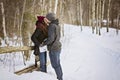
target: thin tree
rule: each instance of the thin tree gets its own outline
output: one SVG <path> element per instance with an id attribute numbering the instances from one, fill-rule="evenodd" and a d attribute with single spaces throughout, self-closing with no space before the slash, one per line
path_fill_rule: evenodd
<path id="1" fill-rule="evenodd" d="M 91 26 L 91 20 L 92 14 L 91 16 L 92 12 L 92 1 L 90 0 L 89 1 L 88 6 L 89 4 L 88 11 L 88 15 L 89 21 L 88 19 L 88 24 L 91 28 L 92 24 Z"/>
<path id="2" fill-rule="evenodd" d="M 7 43 L 7 36 L 5 23 L 5 18 L 4 7 L 3 2 L 0 3 L 1 7 L 2 17 L 2 25 L 3 29 L 4 37 L 5 42 Z"/>
<path id="3" fill-rule="evenodd" d="M 23 7 L 23 9 L 21 19 L 19 29 L 20 27 L 20 38 L 22 38 L 22 31 L 23 19 L 25 11 L 26 4 L 26 0 L 24 0 Z M 24 65 L 26 65 L 25 62 L 25 57 L 22 51 Z M 24 43 L 19 44 L 22 45 Z"/>
<path id="4" fill-rule="evenodd" d="M 105 0 L 102 0 L 101 4 L 102 10 L 101 9 L 102 13 L 102 16 L 101 14 L 102 20 L 103 22 L 104 16 L 104 11 L 105 7 L 104 9 L 105 5 Z"/>
<path id="5" fill-rule="evenodd" d="M 120 22 L 120 12 L 117 16 L 117 23 L 116 34 L 118 35 L 120 27 L 119 28 Z"/>
<path id="6" fill-rule="evenodd" d="M 59 11 L 60 9 L 59 14 L 59 19 L 61 22 L 60 27 L 61 25 L 61 36 L 64 36 L 64 4 L 65 4 L 64 0 L 60 0 L 62 1 L 59 1 L 60 5 L 60 7 Z"/>
<path id="7" fill-rule="evenodd" d="M 92 0 L 92 22 L 91 20 L 92 24 L 91 22 L 92 26 L 92 33 L 94 33 L 95 25 L 95 0 Z"/>
<path id="8" fill-rule="evenodd" d="M 58 0 L 55 1 L 55 7 L 54 12 L 56 15 L 58 3 Z"/>
<path id="9" fill-rule="evenodd" d="M 49 6 L 50 4 L 49 8 L 49 12 L 52 12 L 52 0 L 49 0 Z"/>
<path id="10" fill-rule="evenodd" d="M 101 35 L 100 29 L 101 29 L 102 17 L 101 18 L 102 14 L 102 9 L 101 2 L 103 1 L 99 0 L 99 18 L 98 16 L 99 22 L 99 35 Z"/>
<path id="11" fill-rule="evenodd" d="M 24 0 L 23 9 L 21 19 L 20 26 L 20 38 L 21 36 L 22 29 L 21 28 L 22 28 L 23 18 L 25 10 L 26 4 L 26 0 Z"/>
<path id="12" fill-rule="evenodd" d="M 98 7 L 99 9 L 98 5 L 99 7 L 98 2 L 100 0 L 96 0 L 95 6 L 96 8 L 96 15 L 95 13 L 96 17 L 95 15 L 96 19 L 96 34 L 98 34 L 98 25 L 99 19 L 98 21 L 98 16 L 99 12 L 98 14 Z"/>
<path id="13" fill-rule="evenodd" d="M 81 31 L 84 29 L 82 29 L 83 21 L 83 13 L 82 4 L 82 0 L 80 0 L 80 19 Z"/>
<path id="14" fill-rule="evenodd" d="M 109 32 L 109 28 L 110 24 L 109 26 L 110 22 L 110 8 L 111 0 L 108 0 L 108 4 L 107 15 L 107 32 Z"/>

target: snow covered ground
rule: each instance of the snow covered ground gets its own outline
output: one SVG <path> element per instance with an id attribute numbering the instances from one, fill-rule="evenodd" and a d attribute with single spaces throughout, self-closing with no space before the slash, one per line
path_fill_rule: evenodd
<path id="1" fill-rule="evenodd" d="M 109 33 L 106 33 L 106 29 L 105 28 L 101 29 L 101 31 L 102 35 L 100 36 L 91 33 L 91 28 L 87 27 L 83 28 L 83 30 L 81 33 L 80 28 L 80 27 L 65 24 L 64 31 L 64 35 L 65 35 L 62 40 L 62 44 L 63 44 L 62 48 L 61 57 L 61 61 L 64 77 L 63 75 L 64 80 L 119 80 L 120 78 L 120 35 L 116 35 L 116 30 L 111 28 Z M 55 73 L 50 64 L 47 68 L 48 69 L 48 73 L 44 73 L 37 71 L 30 73 L 23 74 L 19 76 L 14 74 L 7 68 L 6 67 L 4 63 L 4 66 L 1 60 L 0 63 L 0 80 L 57 80 L 56 77 Z M 16 65 L 16 62 L 18 63 L 17 66 L 17 67 L 21 65 L 20 64 L 23 66 L 22 59 L 21 57 L 19 60 L 15 60 L 14 64 Z M 26 63 L 27 65 L 29 64 L 33 64 L 31 63 L 35 61 L 32 59 L 31 58 L 30 62 Z M 21 61 L 19 62 L 17 62 L 17 61 Z M 17 69 L 16 67 L 14 68 Z M 33 56 L 32 54 L 31 56 Z M 19 58 L 15 58 L 17 59 Z"/>

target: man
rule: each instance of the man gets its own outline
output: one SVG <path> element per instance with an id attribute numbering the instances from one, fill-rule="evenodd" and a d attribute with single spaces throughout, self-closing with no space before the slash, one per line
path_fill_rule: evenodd
<path id="1" fill-rule="evenodd" d="M 63 74 L 60 62 L 60 57 L 61 49 L 60 34 L 60 28 L 59 24 L 58 19 L 57 20 L 54 13 L 48 13 L 46 16 L 46 17 L 50 22 L 48 28 L 48 37 L 46 41 L 44 41 L 43 45 L 47 45 L 47 47 L 49 51 L 49 55 L 52 67 L 53 67 L 56 73 L 57 77 L 58 80 L 63 80 L 62 75 L 63 77 Z"/>

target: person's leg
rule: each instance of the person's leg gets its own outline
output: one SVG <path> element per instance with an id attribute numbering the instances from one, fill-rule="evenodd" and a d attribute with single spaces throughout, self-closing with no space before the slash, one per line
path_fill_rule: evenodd
<path id="1" fill-rule="evenodd" d="M 60 51 L 50 51 L 49 56 L 50 56 L 51 64 L 55 71 L 57 76 L 58 80 L 64 80 L 62 78 L 63 74 L 60 62 Z"/>
<path id="2" fill-rule="evenodd" d="M 46 66 L 47 58 L 47 53 L 45 52 L 41 52 L 40 55 L 39 59 L 40 57 L 40 71 L 45 72 L 47 72 Z"/>

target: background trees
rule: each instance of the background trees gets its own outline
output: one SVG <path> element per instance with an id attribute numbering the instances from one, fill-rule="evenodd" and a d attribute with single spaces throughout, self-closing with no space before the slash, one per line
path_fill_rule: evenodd
<path id="1" fill-rule="evenodd" d="M 25 45 L 27 46 L 31 45 L 30 38 L 31 35 L 34 30 L 35 27 L 34 26 L 37 14 L 38 15 L 45 15 L 49 12 L 54 12 L 56 9 L 56 14 L 59 19 L 61 24 L 64 23 L 74 24 L 77 25 L 81 26 L 81 31 L 83 25 L 92 27 L 92 32 L 97 34 L 101 35 L 100 31 L 101 27 L 106 27 L 106 31 L 108 32 L 110 27 L 116 28 L 117 35 L 118 33 L 118 29 L 120 29 L 120 0 L 0 0 L 0 38 L 8 40 L 8 39 L 14 37 L 12 36 L 17 36 L 18 43 L 21 43 L 21 45 Z M 26 54 L 24 55 L 28 56 Z M 27 53 L 29 52 L 25 52 Z M 7 45 L 7 42 L 6 43 Z M 9 47 L 9 44 L 8 45 Z"/>
<path id="2" fill-rule="evenodd" d="M 120 10 L 120 1 L 118 0 L 81 0 L 22 0 L 18 1 L 14 0 L 0 0 L 0 3 L 3 5 L 0 5 L 0 37 L 2 37 L 2 39 L 5 35 L 4 28 L 3 26 L 5 25 L 6 32 L 7 36 L 11 36 L 13 32 L 17 35 L 22 35 L 24 31 L 21 30 L 24 30 L 30 32 L 29 29 L 33 28 L 35 21 L 37 15 L 46 15 L 46 13 L 50 12 L 54 12 L 55 8 L 56 9 L 56 13 L 61 22 L 79 25 L 85 25 L 91 26 L 94 28 L 100 26 L 106 26 L 108 32 L 108 27 L 120 28 L 119 26 Z M 55 5 L 57 1 L 58 5 L 56 7 Z M 4 10 L 4 13 L 1 11 Z M 106 19 L 106 23 L 104 22 Z M 26 26 L 26 27 L 23 26 L 27 25 Z M 26 28 L 27 27 L 29 28 Z M 27 29 L 24 29 L 25 28 Z"/>

